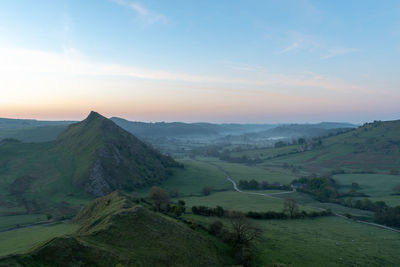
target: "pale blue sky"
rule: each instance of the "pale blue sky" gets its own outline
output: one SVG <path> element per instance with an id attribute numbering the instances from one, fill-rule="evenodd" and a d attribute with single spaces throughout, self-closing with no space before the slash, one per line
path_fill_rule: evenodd
<path id="1" fill-rule="evenodd" d="M 377 119 L 398 119 L 400 112 L 400 1 L 192 1 L 188 0 L 170 1 L 99 0 L 95 1 L 42 1 L 2 0 L 0 7 L 0 117 L 70 118 L 79 120 L 92 108 L 111 116 L 117 115 L 136 120 L 262 122 L 346 121 L 361 122 Z"/>

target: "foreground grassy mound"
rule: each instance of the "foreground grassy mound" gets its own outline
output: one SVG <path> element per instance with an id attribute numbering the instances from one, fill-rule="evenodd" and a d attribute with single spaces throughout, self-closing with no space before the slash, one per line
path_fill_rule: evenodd
<path id="1" fill-rule="evenodd" d="M 205 233 L 193 230 L 186 225 L 170 217 L 150 211 L 147 207 L 138 204 L 128 197 L 116 192 L 96 200 L 77 215 L 74 221 L 81 226 L 77 233 L 71 236 L 56 238 L 48 242 L 27 255 L 9 257 L 0 261 L 0 266 L 114 266 L 118 264 L 125 266 L 224 266 L 226 259 L 222 255 L 226 255 L 227 246 Z"/>

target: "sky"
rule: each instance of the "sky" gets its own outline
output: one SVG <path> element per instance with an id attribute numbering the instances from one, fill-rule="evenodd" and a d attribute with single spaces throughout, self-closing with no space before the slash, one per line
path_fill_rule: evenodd
<path id="1" fill-rule="evenodd" d="M 376 120 L 400 119 L 400 1 L 340 0 L 336 1 L 286 0 L 278 1 L 256 0 L 161 0 L 157 1 L 133 0 L 0 0 L 0 117 L 47 119 L 83 119 L 92 109 L 108 117 L 116 116 L 139 121 L 158 121 L 268 123 L 335 121 L 359 123 Z"/>

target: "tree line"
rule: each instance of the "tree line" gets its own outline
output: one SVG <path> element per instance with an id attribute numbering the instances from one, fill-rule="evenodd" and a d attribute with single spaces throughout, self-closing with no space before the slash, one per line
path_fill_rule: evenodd
<path id="1" fill-rule="evenodd" d="M 193 214 L 204 216 L 212 216 L 221 217 L 227 214 L 236 213 L 242 213 L 245 217 L 253 219 L 299 219 L 320 217 L 325 216 L 329 216 L 333 214 L 330 210 L 306 212 L 307 211 L 300 211 L 298 205 L 295 200 L 291 199 L 286 199 L 283 206 L 283 210 L 280 212 L 273 211 L 261 212 L 251 211 L 247 212 L 233 211 L 229 211 L 220 206 L 216 206 L 216 208 L 209 207 L 205 206 L 192 206 L 192 210 Z"/>
<path id="2" fill-rule="evenodd" d="M 386 226 L 400 227 L 400 206 L 394 207 L 390 207 L 383 201 L 378 201 L 374 202 L 366 198 L 361 200 L 359 199 L 355 200 L 350 198 L 344 199 L 341 197 L 350 196 L 367 196 L 364 194 L 356 192 L 361 187 L 356 183 L 352 183 L 351 189 L 348 193 L 340 194 L 337 190 L 337 185 L 333 178 L 319 177 L 302 177 L 304 178 L 297 179 L 292 182 L 292 185 L 295 184 L 300 187 L 296 190 L 313 195 L 317 200 L 339 204 L 343 206 L 364 210 L 374 211 L 374 222 L 381 224 L 388 225 Z M 393 191 L 396 192 L 396 186 Z"/>
<path id="3" fill-rule="evenodd" d="M 240 180 L 238 186 L 239 184 L 239 188 L 243 190 L 267 190 L 271 189 L 282 190 L 289 190 L 291 189 L 290 185 L 282 185 L 278 183 L 275 183 L 271 184 L 266 181 L 259 182 L 254 179 L 250 179 L 252 180 Z"/>

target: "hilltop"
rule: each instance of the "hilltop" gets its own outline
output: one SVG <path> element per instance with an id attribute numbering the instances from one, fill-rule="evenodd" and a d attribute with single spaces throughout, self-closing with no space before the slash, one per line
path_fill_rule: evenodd
<path id="1" fill-rule="evenodd" d="M 179 165 L 171 158 L 163 155 L 128 132 L 124 130 L 108 119 L 95 112 L 91 112 L 89 116 L 82 122 L 70 125 L 64 132 L 62 132 L 56 141 L 56 150 L 63 154 L 68 155 L 76 162 L 81 164 L 74 174 L 73 182 L 84 187 L 86 192 L 95 196 L 103 196 L 117 189 L 124 189 L 130 191 L 136 188 L 150 185 L 158 183 L 164 180 L 167 176 L 167 168 L 172 167 L 176 167 Z"/>
<path id="2" fill-rule="evenodd" d="M 108 119 L 95 112 L 91 112 L 89 116 L 81 122 L 69 125 L 59 136 L 55 141 L 42 143 L 23 143 L 11 140 L 5 140 L 0 143 L 0 176 L 2 180 L 0 201 L 2 209 L 6 213 L 16 209 L 20 212 L 31 213 L 49 209 L 49 203 L 53 201 L 57 203 L 57 210 L 65 210 L 69 201 L 77 203 L 74 199 L 86 199 L 99 196 L 103 196 L 117 189 L 128 191 L 159 183 L 166 179 L 171 172 L 171 168 L 179 166 L 173 159 L 160 153 L 149 145 L 144 143 L 128 132 L 122 129 Z"/>
<path id="3" fill-rule="evenodd" d="M 53 239 L 26 255 L 13 256 L 0 260 L 0 265 L 17 266 L 116 266 L 120 263 L 124 266 L 224 266 L 227 246 L 217 239 L 212 237 L 205 232 L 193 230 L 188 226 L 168 216 L 150 211 L 144 204 L 138 204 L 139 202 L 116 191 L 109 195 L 95 200 L 77 215 L 74 222 L 80 225 L 80 229 L 73 235 Z"/>

